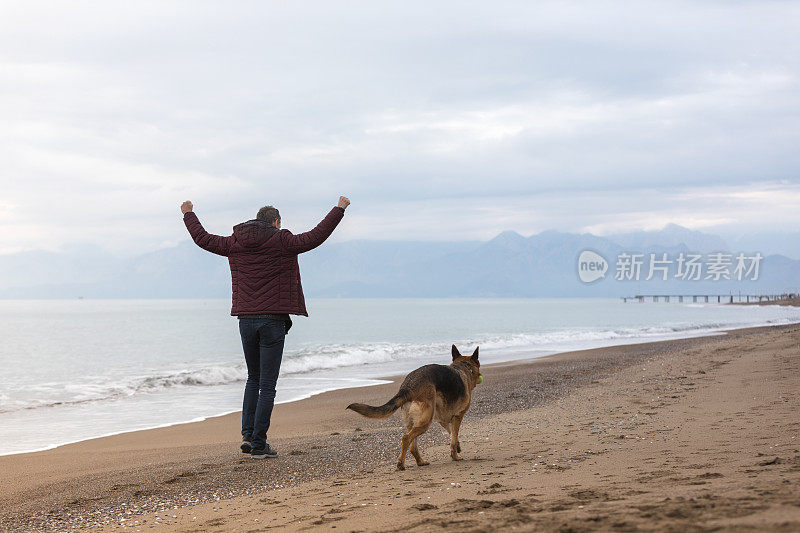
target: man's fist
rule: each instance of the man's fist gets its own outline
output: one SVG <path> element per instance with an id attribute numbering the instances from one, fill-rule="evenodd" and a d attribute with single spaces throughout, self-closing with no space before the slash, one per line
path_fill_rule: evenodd
<path id="1" fill-rule="evenodd" d="M 338 207 L 345 209 L 350 205 L 350 201 L 347 197 L 343 196 L 340 196 L 338 204 Z"/>
<path id="2" fill-rule="evenodd" d="M 181 212 L 184 214 L 193 210 L 193 205 L 191 201 L 184 201 L 181 205 Z"/>

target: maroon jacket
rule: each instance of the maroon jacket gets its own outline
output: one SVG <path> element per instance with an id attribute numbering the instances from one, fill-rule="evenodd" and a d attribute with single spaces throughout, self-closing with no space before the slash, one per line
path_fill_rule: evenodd
<path id="1" fill-rule="evenodd" d="M 184 222 L 195 243 L 202 248 L 213 253 L 228 257 L 232 282 L 232 304 L 231 315 L 273 313 L 285 313 L 308 316 L 301 284 L 297 255 L 320 245 L 329 237 L 344 215 L 344 209 L 338 206 L 333 208 L 317 226 L 308 232 L 294 235 L 287 229 L 279 230 L 264 220 L 251 220 L 234 226 L 232 236 L 224 237 L 207 233 L 194 213 L 188 211 L 184 216 Z"/>

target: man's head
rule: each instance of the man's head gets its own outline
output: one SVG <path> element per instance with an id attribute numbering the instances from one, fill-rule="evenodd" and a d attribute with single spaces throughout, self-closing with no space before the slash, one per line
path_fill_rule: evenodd
<path id="1" fill-rule="evenodd" d="M 277 228 L 280 228 L 280 215 L 278 209 L 272 206 L 265 206 L 260 208 L 257 214 L 257 219 L 266 221 Z"/>

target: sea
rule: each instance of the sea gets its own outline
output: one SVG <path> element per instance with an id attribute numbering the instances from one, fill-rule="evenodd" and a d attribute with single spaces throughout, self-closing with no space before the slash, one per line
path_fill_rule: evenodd
<path id="1" fill-rule="evenodd" d="M 246 373 L 236 318 L 229 315 L 229 299 L 121 300 L 0 300 L 0 455 L 36 451 L 97 437 L 200 420 L 240 410 Z M 405 373 L 425 363 L 450 363 L 450 346 L 455 343 L 464 355 L 479 347 L 482 364 L 533 358 L 570 350 L 717 334 L 727 329 L 800 322 L 800 307 L 719 305 L 714 303 L 625 303 L 619 299 L 375 299 L 307 299 L 310 317 L 296 317 L 286 340 L 276 402 L 294 402 L 325 391 L 384 383 L 386 377 Z"/>

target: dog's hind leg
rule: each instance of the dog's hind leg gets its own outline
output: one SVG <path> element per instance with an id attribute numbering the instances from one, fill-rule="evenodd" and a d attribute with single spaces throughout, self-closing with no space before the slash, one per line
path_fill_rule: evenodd
<path id="1" fill-rule="evenodd" d="M 417 444 L 417 440 L 415 438 L 411 445 L 409 450 L 412 455 L 415 459 L 418 466 L 425 466 L 431 464 L 428 462 L 423 460 L 419 451 Z M 414 426 L 414 421 L 408 408 L 404 408 L 402 412 L 404 423 L 408 432 L 410 432 Z"/>
<path id="2" fill-rule="evenodd" d="M 415 459 L 418 466 L 426 466 L 430 464 L 429 462 L 423 460 L 419 451 L 417 444 L 417 440 L 415 438 L 411 445 L 410 450 L 411 454 Z"/>
<path id="3" fill-rule="evenodd" d="M 461 450 L 460 449 L 460 445 L 458 435 L 463 415 L 458 415 L 453 417 L 450 425 L 451 447 L 451 458 L 455 461 L 463 460 L 459 454 Z"/>
<path id="4" fill-rule="evenodd" d="M 404 410 L 404 419 L 407 419 L 407 426 L 411 423 L 411 427 L 408 431 L 402 438 L 402 446 L 400 455 L 397 464 L 397 470 L 405 470 L 405 458 L 407 453 L 415 443 L 415 439 L 420 435 L 427 431 L 433 419 L 434 410 L 432 401 L 426 405 L 414 401 L 407 411 Z"/>

